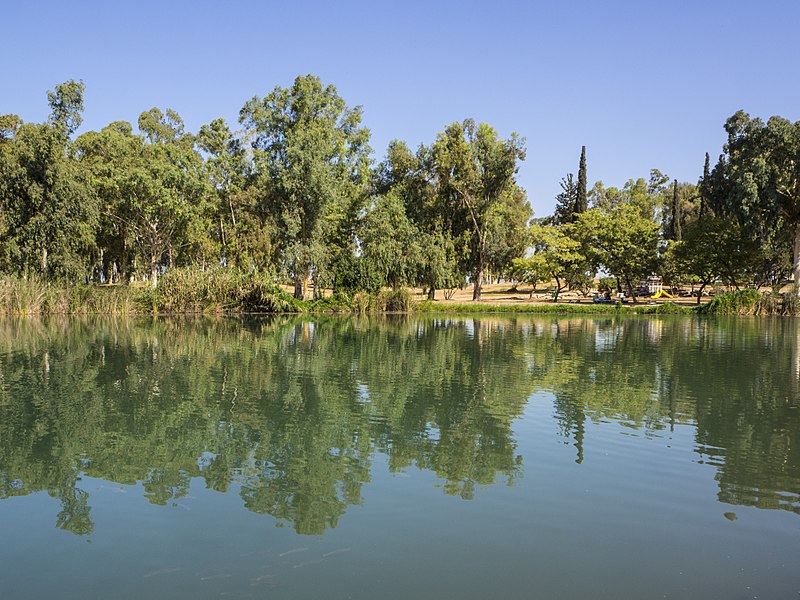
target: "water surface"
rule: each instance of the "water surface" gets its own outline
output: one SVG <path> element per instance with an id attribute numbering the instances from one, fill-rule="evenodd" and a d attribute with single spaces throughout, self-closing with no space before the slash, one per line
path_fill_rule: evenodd
<path id="1" fill-rule="evenodd" d="M 486 598 L 788 598 L 800 595 L 800 323 L 794 320 L 653 318 L 326 318 L 311 319 L 0 320 L 0 579 L 3 597 L 14 598 Z"/>

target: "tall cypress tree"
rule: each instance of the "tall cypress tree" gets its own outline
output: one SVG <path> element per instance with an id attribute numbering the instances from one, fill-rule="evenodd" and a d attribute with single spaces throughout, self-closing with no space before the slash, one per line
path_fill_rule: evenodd
<path id="1" fill-rule="evenodd" d="M 671 211 L 671 239 L 678 241 L 682 239 L 681 216 L 678 188 L 678 182 L 676 178 L 673 183 L 673 193 Z"/>
<path id="2" fill-rule="evenodd" d="M 706 205 L 705 196 L 706 198 L 708 180 L 710 172 L 710 157 L 708 151 L 705 154 L 705 160 L 703 172 L 703 177 L 700 183 L 700 199 L 699 220 L 702 221 L 704 214 Z"/>
<path id="3" fill-rule="evenodd" d="M 578 216 L 588 209 L 587 188 L 586 163 L 586 148 L 584 144 L 582 147 L 578 173 L 577 192 L 575 206 L 573 213 L 573 221 L 577 220 Z"/>

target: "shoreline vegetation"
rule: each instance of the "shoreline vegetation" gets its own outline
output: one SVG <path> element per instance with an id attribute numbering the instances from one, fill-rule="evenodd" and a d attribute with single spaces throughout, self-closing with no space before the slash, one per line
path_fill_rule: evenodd
<path id="1" fill-rule="evenodd" d="M 77 135 L 83 116 L 84 82 L 66 81 L 47 94 L 52 113 L 45 123 L 25 123 L 17 114 L 0 115 L 0 279 L 0 311 L 9 314 L 174 314 L 219 313 L 432 312 L 607 313 L 611 311 L 731 314 L 797 314 L 799 287 L 780 295 L 791 282 L 800 282 L 800 174 L 795 159 L 800 151 L 800 124 L 776 116 L 765 122 L 739 110 L 725 122 L 728 140 L 715 167 L 707 153 L 702 175 L 695 183 L 678 181 L 655 169 L 618 187 L 587 183 L 587 148 L 582 145 L 577 171 L 562 178 L 553 214 L 536 217 L 517 176 L 526 155 L 526 140 L 514 132 L 504 138 L 491 125 L 468 119 L 452 122 L 415 150 L 399 139 L 389 143 L 383 160 L 376 162 L 359 106 L 349 106 L 332 86 L 309 74 L 247 101 L 240 111 L 239 131 L 218 118 L 190 133 L 176 110 L 152 108 L 140 115 L 136 126 L 123 120 Z M 492 281 L 513 281 L 512 297 L 499 301 Z M 702 296 L 714 287 L 715 297 L 701 307 Z M 689 294 L 690 287 L 698 306 L 672 293 Z M 516 290 L 519 285 L 535 291 L 527 299 Z M 537 287 L 548 287 L 548 292 L 533 298 Z M 652 303 L 665 294 L 672 303 Z M 630 299 L 614 307 L 614 298 Z"/>
<path id="2" fill-rule="evenodd" d="M 278 285 L 268 276 L 223 270 L 196 271 L 177 269 L 164 274 L 157 286 L 126 284 L 104 285 L 89 284 L 71 285 L 32 278 L 0 277 L 0 316 L 73 315 L 161 316 L 211 314 L 333 314 L 424 313 L 472 314 L 478 313 L 531 314 L 648 314 L 788 316 L 800 314 L 799 306 L 793 293 L 760 292 L 752 288 L 722 292 L 699 305 L 691 298 L 655 302 L 648 298 L 626 303 L 598 304 L 588 297 L 553 300 L 544 293 L 534 299 L 506 284 L 487 286 L 484 302 L 466 301 L 456 296 L 448 300 L 429 300 L 422 291 L 404 288 L 374 292 L 335 292 L 310 300 L 298 300 L 283 286 Z"/>

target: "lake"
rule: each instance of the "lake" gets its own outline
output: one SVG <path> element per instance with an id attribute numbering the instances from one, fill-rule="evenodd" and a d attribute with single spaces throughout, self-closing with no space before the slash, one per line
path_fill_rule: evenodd
<path id="1" fill-rule="evenodd" d="M 484 317 L 70 319 L 0 320 L 0 594 L 8 599 L 159 598 L 538 598 L 579 599 L 800 598 L 800 321 L 791 319 L 609 318 L 504 318 Z"/>

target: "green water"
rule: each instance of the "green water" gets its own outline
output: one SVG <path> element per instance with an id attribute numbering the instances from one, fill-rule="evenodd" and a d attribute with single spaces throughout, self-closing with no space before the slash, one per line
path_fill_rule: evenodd
<path id="1" fill-rule="evenodd" d="M 577 599 L 800 598 L 800 322 L 792 320 L 653 318 L 388 318 L 376 319 L 332 318 L 254 320 L 220 319 L 0 321 L 0 598 L 61 598 L 538 598 Z"/>

